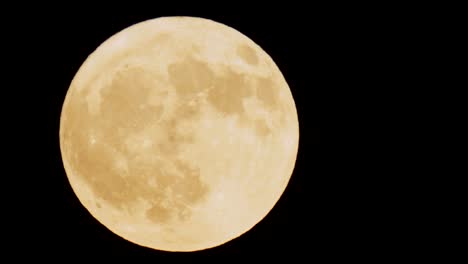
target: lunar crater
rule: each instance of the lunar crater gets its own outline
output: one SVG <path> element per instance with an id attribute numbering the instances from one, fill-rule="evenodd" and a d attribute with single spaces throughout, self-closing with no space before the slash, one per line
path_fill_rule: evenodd
<path id="1" fill-rule="evenodd" d="M 242 44 L 237 47 L 237 53 L 240 58 L 248 64 L 253 65 L 254 65 L 258 64 L 259 60 L 254 49 L 248 45 Z"/>

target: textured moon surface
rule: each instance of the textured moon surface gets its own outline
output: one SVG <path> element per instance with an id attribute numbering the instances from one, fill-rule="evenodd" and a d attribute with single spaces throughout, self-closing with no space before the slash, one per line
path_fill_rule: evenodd
<path id="1" fill-rule="evenodd" d="M 190 17 L 162 17 L 135 24 L 119 32 L 100 45 L 85 61 L 72 80 L 63 105 L 60 122 L 60 145 L 65 171 L 75 194 L 92 216 L 115 234 L 138 245 L 165 251 L 196 251 L 221 245 L 245 233 L 265 217 L 282 195 L 293 172 L 298 149 L 299 133 L 297 113 L 292 94 L 281 72 L 269 55 L 250 39 L 234 29 L 212 20 Z"/>

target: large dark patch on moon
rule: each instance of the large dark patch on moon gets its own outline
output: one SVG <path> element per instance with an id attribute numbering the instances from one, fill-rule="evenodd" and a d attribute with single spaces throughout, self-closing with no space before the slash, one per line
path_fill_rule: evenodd
<path id="1" fill-rule="evenodd" d="M 66 144 L 67 156 L 74 172 L 82 178 L 97 197 L 104 200 L 110 205 L 121 210 L 131 211 L 132 206 L 141 199 L 149 202 L 151 208 L 145 213 L 148 219 L 157 223 L 167 223 L 174 219 L 189 220 L 191 212 L 190 207 L 204 199 L 209 192 L 208 185 L 202 181 L 199 168 L 185 161 L 176 159 L 180 147 L 191 142 L 190 136 L 178 133 L 176 129 L 179 122 L 196 116 L 196 110 L 189 107 L 181 108 L 170 119 L 160 122 L 160 128 L 155 130 L 163 134 L 163 142 L 157 142 L 148 149 L 143 149 L 138 154 L 128 151 L 124 142 L 128 137 L 145 130 L 149 126 L 153 125 L 161 118 L 162 105 L 152 105 L 147 102 L 152 89 L 158 89 L 151 73 L 137 67 L 130 67 L 115 74 L 109 86 L 105 87 L 100 91 L 102 99 L 98 115 L 89 114 L 83 94 L 70 99 L 63 113 L 67 116 L 62 125 L 65 132 L 63 140 Z M 122 156 L 127 165 L 125 169 L 118 165 Z M 157 185 L 147 184 L 152 178 Z M 172 170 L 168 170 L 168 163 L 172 163 Z M 150 140 L 153 135 L 147 135 Z M 159 158 L 164 156 L 165 160 Z"/>

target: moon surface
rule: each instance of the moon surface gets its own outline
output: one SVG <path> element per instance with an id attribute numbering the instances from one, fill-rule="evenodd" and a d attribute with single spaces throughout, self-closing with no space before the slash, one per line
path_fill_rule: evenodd
<path id="1" fill-rule="evenodd" d="M 281 72 L 269 55 L 250 39 L 232 28 L 211 20 L 192 17 L 162 17 L 135 24 L 115 34 L 99 46 L 85 61 L 72 80 L 63 105 L 60 122 L 60 147 L 65 171 L 74 192 L 84 207 L 103 225 L 117 235 L 138 245 L 164 251 L 196 251 L 221 245 L 245 233 L 265 217 L 279 199 L 286 187 L 293 171 L 298 150 L 299 130 L 297 112 L 292 94 Z"/>

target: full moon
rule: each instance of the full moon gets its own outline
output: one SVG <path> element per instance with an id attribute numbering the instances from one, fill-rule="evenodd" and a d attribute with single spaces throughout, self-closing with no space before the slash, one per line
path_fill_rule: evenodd
<path id="1" fill-rule="evenodd" d="M 81 203 L 98 222 L 117 235 L 135 244 L 163 251 L 195 251 L 219 246 L 247 232 L 268 214 L 285 190 L 293 171 L 298 150 L 299 130 L 297 112 L 292 94 L 282 73 L 269 55 L 253 41 L 233 28 L 208 19 L 191 17 L 162 17 L 135 24 L 115 34 L 100 45 L 84 62 L 72 80 L 63 104 L 60 120 L 60 147 L 65 171 L 72 188 Z"/>

